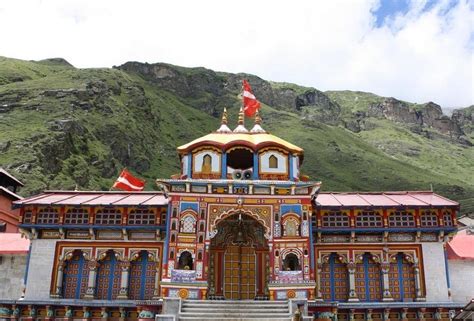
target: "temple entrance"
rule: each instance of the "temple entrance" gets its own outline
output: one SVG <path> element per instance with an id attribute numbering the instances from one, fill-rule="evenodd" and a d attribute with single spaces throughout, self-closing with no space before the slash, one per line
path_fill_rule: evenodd
<path id="1" fill-rule="evenodd" d="M 242 213 L 237 213 L 220 222 L 217 226 L 217 233 L 211 242 L 210 261 L 210 278 L 209 298 L 236 300 L 245 300 L 262 299 L 266 297 L 267 277 L 268 246 L 264 234 L 264 227 L 254 219 Z"/>

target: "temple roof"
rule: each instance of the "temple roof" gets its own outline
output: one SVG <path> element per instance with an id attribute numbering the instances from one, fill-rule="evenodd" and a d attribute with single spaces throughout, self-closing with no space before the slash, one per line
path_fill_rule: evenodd
<path id="1" fill-rule="evenodd" d="M 455 259 L 453 260 L 465 259 L 474 260 L 474 234 L 466 229 L 458 232 L 453 238 L 447 245 L 447 249 L 448 259 Z"/>
<path id="2" fill-rule="evenodd" d="M 0 166 L 0 182 L 4 181 L 10 185 L 19 186 L 24 186 L 24 184 L 12 175 L 2 168 Z"/>
<path id="3" fill-rule="evenodd" d="M 319 206 L 324 207 L 338 207 L 342 206 L 349 207 L 361 207 L 370 206 L 387 207 L 410 206 L 422 207 L 433 206 L 459 206 L 459 203 L 456 202 L 443 197 L 430 191 L 425 192 L 421 191 L 404 191 L 400 192 L 378 192 L 326 193 L 320 193 L 317 197 L 316 201 Z"/>
<path id="4" fill-rule="evenodd" d="M 19 233 L 0 233 L 0 254 L 27 254 L 29 250 L 30 240 L 21 237 L 23 236 Z"/>
<path id="5" fill-rule="evenodd" d="M 303 149 L 278 137 L 268 133 L 250 133 L 212 133 L 196 139 L 188 143 L 177 148 L 178 152 L 181 153 L 189 152 L 196 147 L 203 145 L 209 145 L 221 148 L 225 148 L 241 144 L 249 147 L 255 150 L 267 146 L 275 146 L 283 148 L 300 155 L 303 155 Z"/>
<path id="6" fill-rule="evenodd" d="M 30 205 L 41 205 L 45 206 L 54 205 L 101 206 L 108 206 L 112 205 L 119 206 L 155 206 L 166 205 L 168 204 L 168 200 L 162 192 L 119 192 L 115 191 L 111 192 L 103 191 L 46 191 L 38 195 L 13 202 L 14 206 L 18 207 Z"/>
<path id="7" fill-rule="evenodd" d="M 0 195 L 5 195 L 11 199 L 16 200 L 22 199 L 22 197 L 13 192 L 6 188 L 2 186 L 0 186 Z"/>

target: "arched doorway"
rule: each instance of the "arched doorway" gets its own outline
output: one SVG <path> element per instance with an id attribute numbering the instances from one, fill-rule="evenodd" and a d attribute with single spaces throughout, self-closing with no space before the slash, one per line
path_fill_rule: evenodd
<path id="1" fill-rule="evenodd" d="M 268 245 L 264 236 L 265 232 L 264 226 L 253 218 L 247 215 L 243 212 L 238 212 L 228 217 L 217 224 L 217 233 L 211 241 L 210 258 L 210 276 L 209 297 L 214 298 L 234 300 L 245 300 L 262 299 L 266 297 L 267 277 Z"/>

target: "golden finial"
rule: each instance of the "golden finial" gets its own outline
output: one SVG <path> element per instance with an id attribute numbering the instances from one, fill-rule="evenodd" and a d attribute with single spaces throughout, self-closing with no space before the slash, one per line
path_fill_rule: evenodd
<path id="1" fill-rule="evenodd" d="M 221 124 L 226 125 L 228 123 L 227 116 L 227 110 L 224 106 L 224 110 L 222 115 Z"/>
<path id="2" fill-rule="evenodd" d="M 244 114 L 243 107 L 241 107 L 239 112 L 238 119 L 238 125 L 244 125 Z"/>
<path id="3" fill-rule="evenodd" d="M 261 125 L 262 121 L 262 119 L 259 114 L 259 113 L 258 109 L 256 112 L 255 119 L 255 124 Z"/>

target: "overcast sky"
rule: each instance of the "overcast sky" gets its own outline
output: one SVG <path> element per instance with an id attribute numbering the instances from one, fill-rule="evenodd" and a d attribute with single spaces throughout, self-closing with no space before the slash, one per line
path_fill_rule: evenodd
<path id="1" fill-rule="evenodd" d="M 0 0 L 0 56 L 37 60 L 52 57 L 63 57 L 77 67 L 109 67 L 133 60 L 144 62 L 165 62 L 188 67 L 201 66 L 220 71 L 253 73 L 267 80 L 291 82 L 324 90 L 348 89 L 366 91 L 419 103 L 434 101 L 445 107 L 467 106 L 474 103 L 474 29 L 474 1 L 432 0 L 423 1 L 397 0 L 296 1 L 196 0 L 183 1 L 57 0 Z"/>

